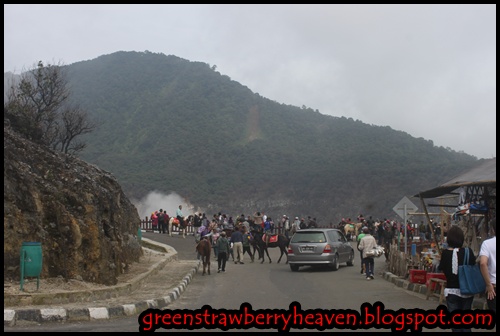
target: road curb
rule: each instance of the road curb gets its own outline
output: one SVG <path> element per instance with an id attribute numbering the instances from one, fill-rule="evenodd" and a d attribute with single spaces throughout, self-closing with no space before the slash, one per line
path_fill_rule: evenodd
<path id="1" fill-rule="evenodd" d="M 4 326 L 14 326 L 18 324 L 27 323 L 67 322 L 82 321 L 101 320 L 135 315 L 147 309 L 152 308 L 161 309 L 178 299 L 185 290 L 198 271 L 201 262 L 198 262 L 166 296 L 152 300 L 148 300 L 112 307 L 97 307 L 68 309 L 62 308 L 19 309 L 4 309 Z M 173 249 L 177 255 L 177 252 L 174 248 L 148 239 L 146 245 L 156 244 L 159 250 L 166 249 Z M 143 280 L 143 277 L 137 280 Z"/>
<path id="2" fill-rule="evenodd" d="M 403 288 L 406 290 L 414 292 L 419 294 L 426 295 L 427 291 L 426 284 L 412 283 L 408 280 L 403 279 L 387 271 L 383 273 L 383 278 L 388 281 L 399 287 Z M 485 299 L 477 296 L 476 294 L 472 305 L 472 309 L 476 309 L 487 310 L 488 308 Z M 445 303 L 442 304 L 446 305 Z"/>

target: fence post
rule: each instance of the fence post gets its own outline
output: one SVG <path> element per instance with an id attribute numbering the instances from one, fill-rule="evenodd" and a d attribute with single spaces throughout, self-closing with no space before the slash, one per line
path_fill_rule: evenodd
<path id="1" fill-rule="evenodd" d="M 146 231 L 147 232 L 152 230 L 152 224 L 151 219 L 150 221 L 146 215 L 145 219 L 140 221 L 140 228 Z"/>

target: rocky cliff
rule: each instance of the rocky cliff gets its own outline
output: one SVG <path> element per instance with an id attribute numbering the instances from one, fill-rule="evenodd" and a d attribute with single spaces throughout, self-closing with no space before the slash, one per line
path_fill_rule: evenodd
<path id="1" fill-rule="evenodd" d="M 43 259 L 41 278 L 62 276 L 67 279 L 78 279 L 108 285 L 116 284 L 118 275 L 126 271 L 130 264 L 138 261 L 142 253 L 137 234 L 140 219 L 136 208 L 125 195 L 117 181 L 111 174 L 72 156 L 67 155 L 41 147 L 21 137 L 4 124 L 4 280 L 20 280 L 20 253 L 23 242 L 41 242 Z"/>

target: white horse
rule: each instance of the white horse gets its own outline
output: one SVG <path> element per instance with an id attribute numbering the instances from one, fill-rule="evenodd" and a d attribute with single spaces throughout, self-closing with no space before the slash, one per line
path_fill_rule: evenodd
<path id="1" fill-rule="evenodd" d="M 362 222 L 358 223 L 347 223 L 344 227 L 345 234 L 347 239 L 351 241 L 356 241 L 358 235 L 361 228 L 363 224 Z"/>
<path id="2" fill-rule="evenodd" d="M 179 234 L 180 235 L 182 230 L 183 239 L 184 238 L 186 238 L 187 226 L 188 225 L 191 218 L 190 217 L 192 216 L 185 217 L 183 218 L 184 226 L 180 225 L 179 220 L 175 217 L 172 216 L 169 221 L 169 234 L 172 238 L 172 231 L 174 226 L 176 226 L 178 228 Z"/>

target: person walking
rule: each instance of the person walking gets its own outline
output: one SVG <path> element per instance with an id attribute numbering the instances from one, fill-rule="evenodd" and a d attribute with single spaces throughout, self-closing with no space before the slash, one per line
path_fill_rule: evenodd
<path id="1" fill-rule="evenodd" d="M 312 216 L 308 216 L 307 218 L 307 222 L 306 225 L 309 230 L 309 228 L 313 228 L 317 227 L 316 220 L 312 218 L 310 217 Z"/>
<path id="2" fill-rule="evenodd" d="M 363 227 L 362 230 L 362 232 L 358 235 L 357 240 L 357 248 L 360 253 L 361 266 L 361 270 L 360 272 L 361 274 L 365 273 L 365 266 L 363 260 L 363 252 L 359 247 L 361 239 L 365 236 L 364 229 L 368 227 Z"/>
<path id="3" fill-rule="evenodd" d="M 247 252 L 251 259 L 251 262 L 254 262 L 254 256 L 251 251 L 251 243 L 253 239 L 253 237 L 250 231 L 246 229 L 248 228 L 242 224 L 241 226 L 243 233 L 243 237 L 242 248 L 243 246 L 242 254 L 246 254 L 244 253 Z"/>
<path id="4" fill-rule="evenodd" d="M 241 223 L 244 227 L 245 225 L 245 228 L 246 232 L 250 233 L 251 229 L 251 226 L 247 218 L 244 218 L 244 221 Z"/>
<path id="5" fill-rule="evenodd" d="M 233 256 L 235 264 L 244 264 L 243 259 L 243 234 L 241 229 L 237 228 L 232 234 L 230 238 L 230 241 L 233 245 Z"/>
<path id="6" fill-rule="evenodd" d="M 293 223 L 292 224 L 291 232 L 290 232 L 292 235 L 300 229 L 300 221 L 298 216 L 296 216 Z"/>
<path id="7" fill-rule="evenodd" d="M 212 232 L 211 239 L 212 239 L 211 244 L 213 248 L 214 252 L 214 256 L 217 261 L 218 259 L 218 255 L 219 249 L 218 251 L 217 241 L 220 237 L 220 235 L 219 228 L 215 227 L 212 228 Z"/>
<path id="8" fill-rule="evenodd" d="M 230 245 L 229 241 L 226 236 L 226 232 L 222 231 L 216 243 L 218 252 L 217 257 L 218 269 L 218 273 L 223 272 L 227 272 L 225 271 L 226 265 L 226 263 L 228 259 L 228 254 L 230 249 Z"/>
<path id="9" fill-rule="evenodd" d="M 425 242 L 427 240 L 426 237 L 427 227 L 422 220 L 418 227 L 419 233 L 420 241 Z"/>
<path id="10" fill-rule="evenodd" d="M 201 225 L 202 216 L 201 212 L 199 213 L 195 213 L 194 217 L 193 218 L 193 225 L 195 228 L 199 228 Z"/>
<path id="11" fill-rule="evenodd" d="M 466 295 L 461 293 L 458 272 L 458 266 L 464 264 L 465 248 L 462 247 L 464 242 L 464 234 L 461 228 L 455 225 L 450 228 L 447 237 L 448 248 L 442 251 L 441 258 L 438 268 L 443 271 L 446 277 L 446 287 L 444 290 L 444 295 L 446 299 L 447 308 L 450 313 L 457 310 L 471 310 L 473 301 L 474 295 Z M 473 265 L 477 262 L 472 249 L 469 248 L 469 257 L 468 264 Z M 472 329 L 462 328 L 452 328 L 452 332 L 470 332 Z"/>
<path id="12" fill-rule="evenodd" d="M 479 254 L 480 260 L 479 260 L 481 272 L 485 281 L 486 287 L 486 296 L 488 308 L 496 313 L 496 216 L 491 220 L 490 224 L 493 231 L 493 237 L 487 239 L 482 242 Z"/>
<path id="13" fill-rule="evenodd" d="M 289 239 L 290 233 L 290 221 L 287 215 L 283 215 L 282 224 L 283 225 L 281 225 L 284 231 L 284 233 L 287 239 Z"/>
<path id="14" fill-rule="evenodd" d="M 378 245 L 384 246 L 384 231 L 385 221 L 383 222 L 379 222 L 378 227 L 377 225 L 375 231 L 376 229 L 377 241 Z"/>
<path id="15" fill-rule="evenodd" d="M 406 226 L 407 228 L 408 241 L 413 241 L 414 234 L 414 230 L 413 225 L 410 220 L 407 220 Z"/>
<path id="16" fill-rule="evenodd" d="M 375 222 L 372 217 L 373 216 L 369 216 L 368 220 L 365 220 L 365 223 L 369 230 L 371 235 L 375 236 Z M 360 216 L 362 216 L 361 214 Z"/>
<path id="17" fill-rule="evenodd" d="M 206 215 L 206 213 L 203 213 L 202 216 L 201 221 L 201 225 L 207 227 L 209 226 L 210 222 Z"/>
<path id="18" fill-rule="evenodd" d="M 159 232 L 158 222 L 159 218 L 158 217 L 158 209 L 151 214 L 152 228 L 154 233 L 154 231 L 158 230 L 159 233 L 160 231 Z"/>
<path id="19" fill-rule="evenodd" d="M 304 218 L 301 218 L 300 222 L 299 223 L 299 229 L 306 229 L 307 227 L 307 225 Z"/>
<path id="20" fill-rule="evenodd" d="M 364 227 L 363 230 L 364 236 L 360 240 L 358 249 L 362 251 L 363 255 L 363 262 L 365 266 L 366 278 L 368 280 L 374 280 L 374 256 L 367 256 L 367 252 L 373 249 L 377 246 L 375 238 L 371 235 L 368 227 Z"/>
<path id="21" fill-rule="evenodd" d="M 166 210 L 164 210 L 160 209 L 158 216 L 158 224 L 160 233 L 166 234 L 168 230 L 167 228 L 168 224 L 168 220 L 169 220 Z"/>

